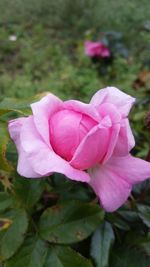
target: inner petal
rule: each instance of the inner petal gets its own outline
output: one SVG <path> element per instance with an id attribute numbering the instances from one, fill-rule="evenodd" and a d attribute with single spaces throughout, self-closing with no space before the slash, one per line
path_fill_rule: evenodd
<path id="1" fill-rule="evenodd" d="M 50 123 L 50 141 L 53 148 L 56 153 L 65 159 L 69 161 L 71 160 L 77 148 L 81 141 L 90 130 L 93 127 L 97 124 L 92 118 L 84 114 L 77 112 L 65 109 L 58 112 L 53 115 L 49 123 Z"/>

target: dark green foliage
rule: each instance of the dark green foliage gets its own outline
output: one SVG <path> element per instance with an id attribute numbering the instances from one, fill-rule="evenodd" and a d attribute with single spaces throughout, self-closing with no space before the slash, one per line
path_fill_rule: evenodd
<path id="1" fill-rule="evenodd" d="M 28 225 L 28 219 L 25 210 L 21 209 L 14 209 L 10 211 L 1 215 L 1 218 L 6 218 L 10 220 L 10 224 L 8 227 L 8 228 L 1 230 L 0 235 L 0 261 L 3 261 L 11 257 L 17 250 L 23 242 L 25 233 L 26 233 Z"/>
<path id="2" fill-rule="evenodd" d="M 45 242 L 39 239 L 35 238 L 28 238 L 18 252 L 18 254 L 8 261 L 5 265 L 5 267 L 24 267 L 28 266 L 33 267 L 37 266 L 38 267 L 71 267 L 77 267 L 75 266 L 82 267 L 92 267 L 92 266 L 91 262 L 70 248 L 68 247 L 63 247 L 51 245 L 46 244 Z"/>
<path id="3" fill-rule="evenodd" d="M 116 248 L 118 249 L 112 251 L 112 257 L 110 261 L 111 262 L 110 267 L 146 267 L 150 265 L 150 257 L 146 256 L 145 253 L 143 253 L 135 249 L 134 249 L 123 247 L 119 248 Z"/>
<path id="4" fill-rule="evenodd" d="M 74 201 L 69 201 L 64 204 L 56 205 L 51 208 L 47 209 L 41 217 L 39 224 L 39 232 L 42 238 L 51 242 L 61 244 L 69 244 L 80 241 L 86 238 L 97 228 L 98 224 L 102 221 L 104 216 L 104 212 L 100 209 L 98 205 L 92 204 L 86 204 L 82 202 Z"/>

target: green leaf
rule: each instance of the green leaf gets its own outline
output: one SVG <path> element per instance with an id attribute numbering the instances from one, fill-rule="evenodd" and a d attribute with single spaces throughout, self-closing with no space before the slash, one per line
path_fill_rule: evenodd
<path id="1" fill-rule="evenodd" d="M 112 251 L 112 256 L 110 260 L 110 267 L 146 267 L 150 266 L 150 257 L 146 256 L 142 251 L 131 248 L 125 247 L 127 246 L 122 247 L 118 246 L 120 247 Z"/>
<path id="2" fill-rule="evenodd" d="M 17 253 L 10 260 L 5 263 L 5 267 L 93 267 L 91 262 L 87 259 L 82 256 L 78 253 L 68 247 L 58 246 L 52 246 L 47 244 L 43 241 L 35 238 L 28 238 L 24 243 Z"/>
<path id="3" fill-rule="evenodd" d="M 4 192 L 0 192 L 0 212 L 1 212 L 7 209 L 12 206 L 12 199 L 10 195 L 8 193 Z"/>
<path id="4" fill-rule="evenodd" d="M 9 163 L 6 158 L 6 150 L 9 139 L 8 132 L 6 127 L 5 124 L 1 123 L 0 126 L 0 169 L 4 171 L 10 172 L 12 169 L 12 167 Z"/>
<path id="5" fill-rule="evenodd" d="M 102 223 L 98 229 L 97 229 L 92 238 L 91 249 L 91 255 L 95 263 L 95 266 L 98 267 L 108 267 L 109 265 L 109 258 L 110 250 L 115 238 L 114 235 L 113 230 L 110 224 L 106 222 L 104 223 Z"/>
<path id="6" fill-rule="evenodd" d="M 121 218 L 122 218 L 126 221 L 131 222 L 139 221 L 139 219 L 138 212 L 136 211 L 130 210 L 132 211 L 128 210 L 120 210 L 116 212 L 118 213 L 116 214 L 119 214 Z"/>
<path id="7" fill-rule="evenodd" d="M 21 205 L 27 208 L 29 208 L 35 205 L 40 198 L 42 193 L 44 189 L 44 184 L 45 186 L 44 180 L 34 179 L 28 179 L 21 177 L 17 177 L 17 179 L 15 179 L 14 186 L 15 192 L 15 196 L 17 200 L 18 200 Z"/>
<path id="8" fill-rule="evenodd" d="M 87 259 L 82 256 L 78 253 L 72 249 L 68 247 L 58 246 L 51 247 L 53 246 L 51 246 L 50 250 L 49 250 L 45 264 L 44 263 L 43 267 L 93 267 L 92 263 Z M 12 266 L 7 266 L 10 267 Z"/>
<path id="9" fill-rule="evenodd" d="M 0 232 L 0 261 L 3 261 L 11 257 L 15 253 L 22 243 L 24 239 L 24 234 L 26 233 L 28 225 L 28 221 L 26 213 L 24 210 L 18 209 L 19 210 L 14 210 L 2 216 L 5 218 L 12 220 L 12 224 L 6 229 Z"/>
<path id="10" fill-rule="evenodd" d="M 140 235 L 140 233 L 139 232 L 135 232 L 131 231 L 126 235 L 125 239 L 125 243 L 126 241 L 127 245 L 133 246 L 140 249 L 148 255 L 150 256 L 150 234 L 148 235 Z"/>
<path id="11" fill-rule="evenodd" d="M 39 100 L 40 99 L 45 96 L 48 92 L 43 92 L 43 93 L 35 95 L 34 97 L 28 99 L 24 99 L 12 98 L 7 97 L 3 100 L 0 103 L 0 116 L 4 115 L 5 114 L 13 111 L 14 112 L 20 113 L 24 115 L 28 115 L 32 113 L 31 112 L 30 103 L 32 103 Z"/>
<path id="12" fill-rule="evenodd" d="M 71 201 L 63 204 L 57 205 L 47 209 L 41 217 L 39 227 L 39 231 L 42 238 L 51 242 L 61 244 L 69 244 L 80 241 L 88 237 L 97 227 L 103 219 L 105 213 L 100 209 L 99 205 L 80 202 L 78 201 Z"/>
<path id="13" fill-rule="evenodd" d="M 130 230 L 130 226 L 128 222 L 125 221 L 125 220 L 118 216 L 118 214 L 114 213 L 108 213 L 107 216 L 108 221 L 113 225 L 118 228 L 122 230 L 126 231 Z"/>
<path id="14" fill-rule="evenodd" d="M 9 261 L 5 263 L 5 267 L 43 267 L 44 265 L 45 259 L 47 255 L 47 247 L 44 241 L 34 238 L 27 238 L 24 243 L 15 255 Z"/>
<path id="15" fill-rule="evenodd" d="M 29 112 L 29 104 L 31 100 L 29 102 L 29 98 L 28 100 L 22 100 L 15 98 L 5 98 L 4 100 L 0 102 L 0 116 L 12 111 L 13 111 L 23 114 L 27 114 L 28 116 Z"/>
<path id="16" fill-rule="evenodd" d="M 88 185 L 86 186 L 82 183 L 76 183 L 75 181 L 67 179 L 66 178 L 64 175 L 56 173 L 53 176 L 51 179 L 51 184 L 54 189 L 55 192 L 58 193 L 60 201 L 75 200 L 83 201 L 87 202 L 93 199 L 93 193 L 91 189 Z"/>
<path id="17" fill-rule="evenodd" d="M 143 223 L 149 227 L 150 227 L 150 207 L 145 205 L 138 205 L 139 217 L 142 219 Z"/>

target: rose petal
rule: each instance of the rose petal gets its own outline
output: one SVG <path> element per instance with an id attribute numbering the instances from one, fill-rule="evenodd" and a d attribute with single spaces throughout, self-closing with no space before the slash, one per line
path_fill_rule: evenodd
<path id="1" fill-rule="evenodd" d="M 109 116 L 111 120 L 112 124 L 112 126 L 110 130 L 109 139 L 108 149 L 107 150 L 105 156 L 103 160 L 103 163 L 107 163 L 106 162 L 112 155 L 114 151 L 114 149 L 118 141 L 118 137 L 120 130 L 121 117 L 119 112 L 117 111 L 116 107 L 112 104 L 108 103 L 104 103 L 98 107 L 98 111 L 99 111 L 101 117 Z"/>
<path id="2" fill-rule="evenodd" d="M 68 161 L 71 160 L 72 157 L 75 151 L 77 146 L 79 145 L 80 139 L 80 125 L 82 117 L 82 114 L 80 113 L 68 110 L 63 110 L 61 111 L 56 113 L 51 117 L 50 124 L 50 134 L 51 144 L 55 153 L 64 158 Z"/>
<path id="3" fill-rule="evenodd" d="M 52 173 L 52 172 L 56 172 L 61 173 L 65 175 L 69 178 L 75 180 L 84 182 L 88 182 L 90 178 L 88 174 L 86 172 L 74 169 L 69 163 L 57 155 L 48 145 L 44 143 L 40 135 L 37 131 L 35 127 L 34 121 L 32 115 L 25 120 L 21 130 L 20 138 L 22 146 L 24 150 L 28 155 L 28 160 L 29 160 L 34 171 L 38 173 L 38 174 L 42 176 L 46 176 Z"/>
<path id="4" fill-rule="evenodd" d="M 28 178 L 37 178 L 42 176 L 38 174 L 33 170 L 33 169 L 30 163 L 30 162 L 27 157 L 27 153 L 23 150 L 20 140 L 20 133 L 22 126 L 26 119 L 27 118 L 18 118 L 20 119 L 13 120 L 9 122 L 8 127 L 9 132 L 12 139 L 16 145 L 18 153 L 18 163 L 17 170 L 19 174 Z"/>
<path id="5" fill-rule="evenodd" d="M 82 141 L 76 151 L 70 163 L 73 167 L 84 170 L 85 169 L 87 169 L 91 167 L 103 159 L 108 149 L 109 140 L 110 136 L 110 129 L 112 125 L 110 118 L 107 116 L 102 120 L 100 124 L 95 126 L 86 136 Z"/>
<path id="6" fill-rule="evenodd" d="M 114 151 L 114 149 L 116 145 L 118 139 L 118 135 L 120 130 L 120 124 L 116 124 L 112 126 L 109 139 L 108 149 L 102 163 L 104 164 L 109 160 L 112 155 Z"/>
<path id="7" fill-rule="evenodd" d="M 28 158 L 28 154 L 20 147 L 19 155 L 18 160 L 17 171 L 20 175 L 25 177 L 28 178 L 38 178 L 42 177 L 42 176 L 34 171 L 31 163 L 29 159 Z"/>
<path id="8" fill-rule="evenodd" d="M 113 171 L 114 169 L 114 172 L 121 173 L 125 180 L 132 184 L 135 184 L 143 181 L 149 178 L 150 178 L 150 163 L 144 160 L 134 157 L 129 154 L 127 156 L 123 157 L 112 157 L 108 163 L 108 168 Z"/>
<path id="9" fill-rule="evenodd" d="M 121 126 L 118 138 L 115 149 L 113 155 L 118 156 L 124 156 L 128 155 L 128 154 L 135 145 L 135 140 L 130 127 L 128 119 L 123 119 L 121 123 Z"/>
<path id="10" fill-rule="evenodd" d="M 31 107 L 34 117 L 34 122 L 37 129 L 44 141 L 50 146 L 49 126 L 49 119 L 53 113 L 54 113 L 62 108 L 63 104 L 63 102 L 53 94 L 48 94 L 39 101 L 32 104 L 31 103 Z"/>
<path id="11" fill-rule="evenodd" d="M 92 98 L 90 102 L 90 103 L 96 107 L 99 107 L 101 104 L 106 103 L 111 103 L 115 105 L 120 113 L 124 117 L 128 116 L 128 114 L 132 106 L 136 99 L 114 87 L 106 87 L 106 88 L 99 90 Z"/>
<path id="12" fill-rule="evenodd" d="M 45 146 L 40 152 L 35 155 L 31 156 L 29 156 L 30 161 L 31 160 L 33 168 L 42 176 L 46 176 L 50 174 L 48 173 L 54 172 L 61 173 L 67 176 L 67 178 L 78 181 L 84 182 L 88 182 L 90 179 L 89 174 L 83 171 L 81 171 L 72 167 L 68 162 L 64 160 L 53 152 L 54 151 L 49 151 Z"/>
<path id="13" fill-rule="evenodd" d="M 112 171 L 108 167 L 107 169 L 107 165 L 98 165 L 98 166 L 89 170 L 89 173 L 91 177 L 90 184 L 89 182 L 90 185 L 93 189 L 98 197 L 103 208 L 108 212 L 112 212 L 118 209 L 127 199 L 130 194 L 131 190 L 131 186 L 127 181 L 122 178 L 122 173 L 116 173 L 115 167 Z"/>
<path id="14" fill-rule="evenodd" d="M 113 124 L 115 124 L 120 123 L 122 118 L 115 105 L 110 103 L 105 103 L 101 105 L 97 108 L 99 113 L 101 117 L 102 118 L 106 116 L 109 116 L 110 117 Z"/>
<path id="15" fill-rule="evenodd" d="M 106 211 L 114 211 L 120 207 L 127 199 L 130 193 L 131 189 L 131 185 L 132 185 L 145 180 L 150 177 L 150 163 L 140 159 L 127 155 L 129 156 L 123 157 L 113 157 L 104 165 L 97 165 L 96 167 L 89 170 L 89 173 L 91 177 L 90 183 L 89 183 L 99 198 L 102 205 Z"/>
<path id="16" fill-rule="evenodd" d="M 96 121 L 99 122 L 101 118 L 100 115 L 97 110 L 93 105 L 80 102 L 81 101 L 72 100 L 68 100 L 70 101 L 65 101 L 64 103 L 64 107 L 69 110 L 72 110 L 80 113 L 85 114 L 92 118 Z"/>

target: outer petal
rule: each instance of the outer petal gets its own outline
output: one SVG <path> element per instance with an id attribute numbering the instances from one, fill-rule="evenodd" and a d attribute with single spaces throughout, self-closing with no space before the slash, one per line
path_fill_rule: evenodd
<path id="1" fill-rule="evenodd" d="M 135 145 L 135 140 L 131 130 L 130 125 L 128 119 L 123 119 L 121 123 L 121 126 L 117 142 L 114 152 L 114 155 L 117 156 L 124 156 L 128 155 L 128 154 Z"/>
<path id="2" fill-rule="evenodd" d="M 84 170 L 89 168 L 96 164 L 97 162 L 102 161 L 108 149 L 109 142 L 111 131 L 112 124 L 110 118 L 107 116 L 102 120 L 100 124 L 95 126 L 86 136 L 82 141 L 76 151 L 70 163 L 73 167 Z"/>
<path id="3" fill-rule="evenodd" d="M 114 170 L 114 172 L 121 173 L 124 178 L 127 181 L 132 184 L 135 184 L 143 181 L 149 178 L 150 178 L 150 163 L 144 160 L 134 157 L 129 154 L 127 156 L 123 157 L 112 157 L 108 163 L 107 168 L 109 168 L 109 170 Z"/>
<path id="4" fill-rule="evenodd" d="M 27 152 L 26 154 L 22 148 L 21 147 L 19 154 L 18 160 L 17 171 L 20 175 L 25 177 L 28 178 L 38 178 L 42 177 L 42 176 L 34 171 L 29 159 L 28 158 Z"/>
<path id="5" fill-rule="evenodd" d="M 124 117 L 128 116 L 128 114 L 132 106 L 135 101 L 135 98 L 131 97 L 131 96 L 124 93 L 118 89 L 114 87 L 106 87 L 106 88 L 99 90 L 92 98 L 90 103 L 97 107 L 104 103 L 111 103 L 115 105 L 120 113 Z"/>
<path id="6" fill-rule="evenodd" d="M 63 107 L 63 102 L 53 94 L 48 94 L 39 101 L 32 104 L 31 103 L 31 107 L 34 117 L 34 122 L 37 129 L 43 139 L 47 144 L 48 145 L 50 145 L 49 126 L 49 120 L 52 114 L 59 110 Z"/>
<path id="7" fill-rule="evenodd" d="M 94 168 L 89 170 L 89 175 L 90 173 L 91 179 L 90 184 L 93 189 L 98 197 L 103 208 L 108 212 L 112 212 L 119 208 L 127 199 L 130 194 L 131 190 L 131 186 L 127 181 L 122 178 L 122 174 L 121 176 L 120 173 L 116 173 L 115 168 L 113 171 L 108 169 L 106 165 L 98 165 L 98 166 Z"/>
<path id="8" fill-rule="evenodd" d="M 80 102 L 81 101 L 72 100 L 68 100 L 70 101 L 65 101 L 64 103 L 64 107 L 69 110 L 71 110 L 85 114 L 89 116 L 95 120 L 95 121 L 99 122 L 101 118 L 100 115 L 97 110 L 93 105 Z"/>
<path id="9" fill-rule="evenodd" d="M 13 120 L 9 122 L 8 128 L 10 135 L 12 139 L 16 145 L 19 156 L 18 159 L 18 164 L 17 169 L 18 173 L 19 173 L 23 176 L 29 178 L 33 177 L 31 178 L 41 177 L 41 175 L 37 174 L 33 169 L 30 163 L 30 162 L 27 157 L 27 153 L 23 150 L 20 140 L 20 134 L 22 126 L 26 119 L 27 118 L 18 118 L 20 119 Z"/>
<path id="10" fill-rule="evenodd" d="M 22 146 L 24 150 L 27 154 L 28 155 L 28 159 L 30 162 L 34 171 L 38 173 L 41 176 L 46 176 L 52 173 L 53 172 L 57 172 L 61 173 L 65 175 L 69 178 L 75 180 L 84 182 L 88 182 L 90 178 L 88 174 L 86 172 L 78 170 L 74 168 L 66 161 L 60 157 L 48 146 L 44 143 L 40 135 L 37 131 L 34 124 L 33 118 L 34 117 L 30 116 L 25 121 L 21 130 L 20 138 Z"/>
<path id="11" fill-rule="evenodd" d="M 150 163 L 140 159 L 127 155 L 129 156 L 123 157 L 113 157 L 104 165 L 99 165 L 95 168 L 88 170 L 91 177 L 90 183 L 89 183 L 99 198 L 102 205 L 106 211 L 113 211 L 119 208 L 127 199 L 130 193 L 132 184 L 136 184 L 137 183 L 145 180 L 150 177 Z"/>

